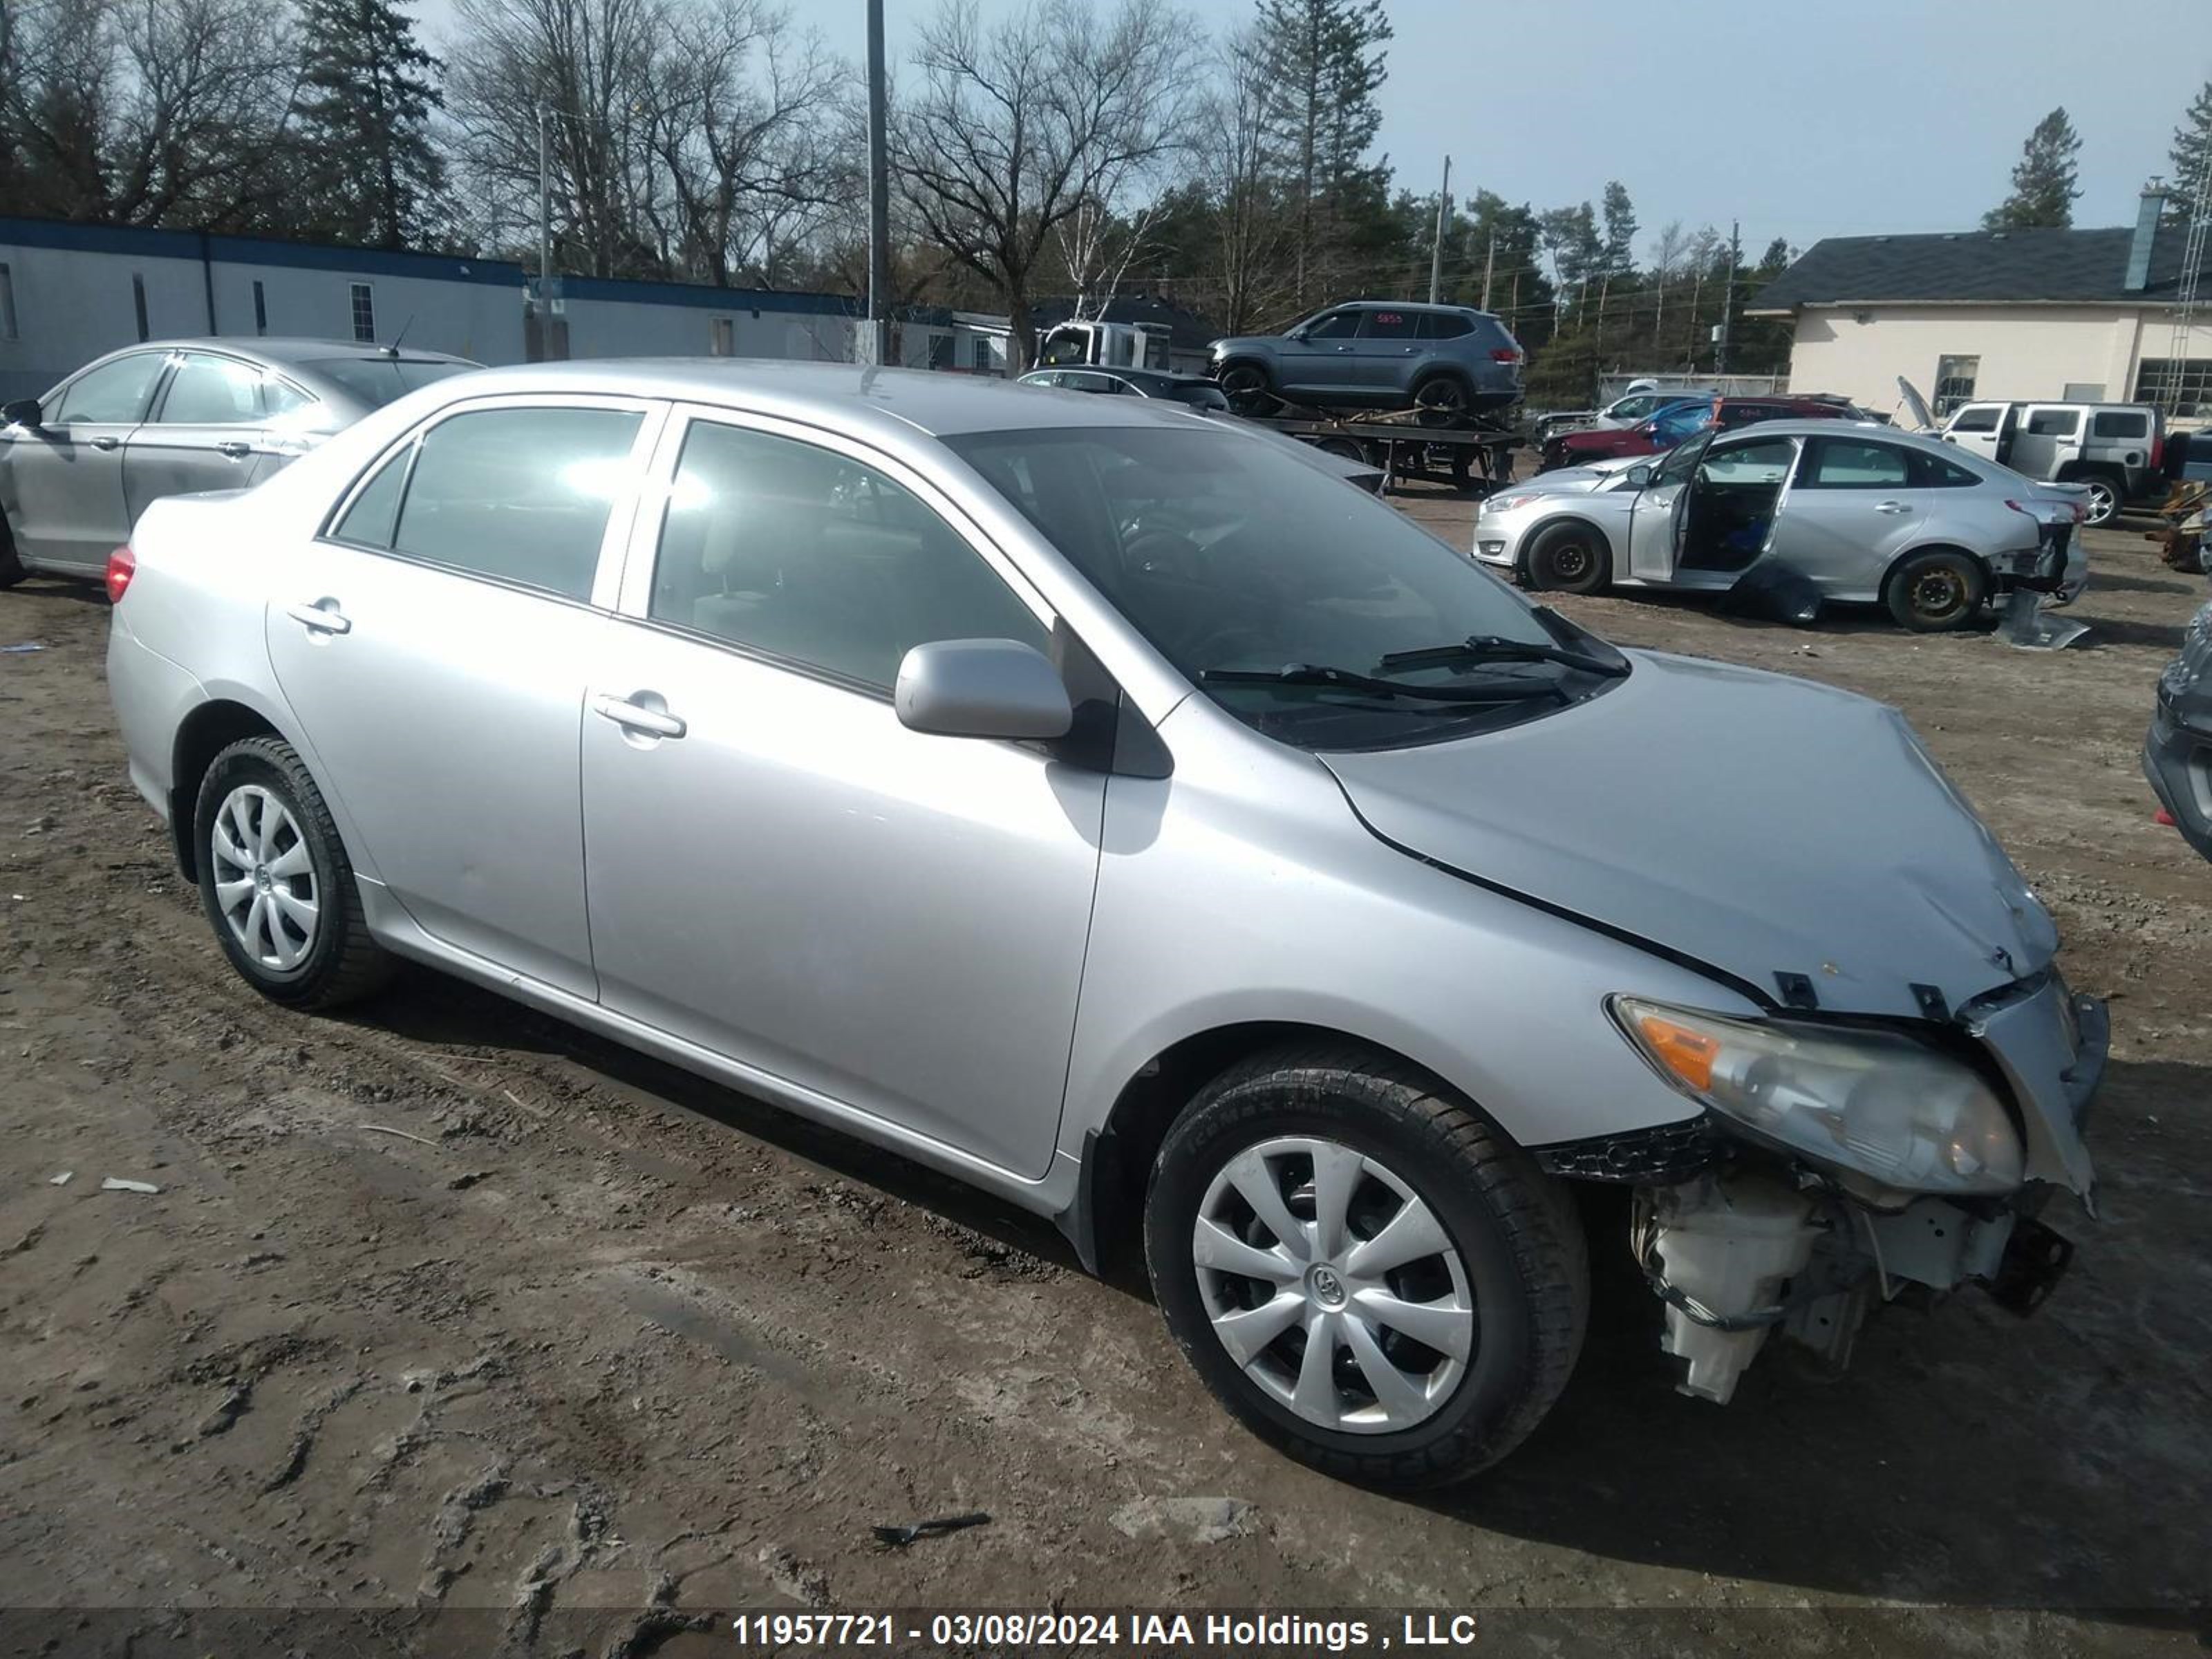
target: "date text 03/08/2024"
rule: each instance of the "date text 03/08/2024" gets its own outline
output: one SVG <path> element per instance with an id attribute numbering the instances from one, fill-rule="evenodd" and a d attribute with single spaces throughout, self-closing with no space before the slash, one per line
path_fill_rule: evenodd
<path id="1" fill-rule="evenodd" d="M 1158 1611 L 1097 1613 L 994 1611 L 987 1613 L 937 1612 L 921 1613 L 748 1613 L 734 1617 L 730 1627 L 741 1646 L 896 1648 L 915 1643 L 963 1647 L 1166 1650 L 1253 1649 L 1339 1653 L 1401 1648 L 1418 1650 L 1466 1649 L 1478 1642 L 1478 1625 L 1474 1614 L 1420 1612 L 1389 1618 L 1338 1618 L 1296 1613 L 1183 1613 Z"/>

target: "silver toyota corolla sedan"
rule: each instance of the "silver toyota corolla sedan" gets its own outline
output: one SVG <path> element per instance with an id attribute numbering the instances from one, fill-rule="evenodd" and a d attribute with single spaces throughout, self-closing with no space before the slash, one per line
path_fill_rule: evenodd
<path id="1" fill-rule="evenodd" d="M 1885 428 L 1829 421 L 1783 421 L 1696 437 L 1666 454 L 1637 464 L 1565 470 L 1503 489 L 1479 506 L 1472 550 L 1478 561 L 1515 573 L 1538 590 L 1589 593 L 1609 586 L 1727 592 L 1755 568 L 1804 576 L 1826 600 L 1885 604 L 1900 625 L 1922 632 L 1960 628 L 2016 585 L 2043 585 L 2063 604 L 2078 596 L 2087 579 L 2087 560 L 2072 535 L 2086 510 L 2087 494 L 2079 485 L 2040 483 L 1948 444 Z"/>
<path id="2" fill-rule="evenodd" d="M 2035 1216 L 2056 1191 L 2093 1194 L 2080 1127 L 2106 1049 L 2102 1006 L 2063 984 L 2051 917 L 1893 710 L 1814 683 L 1609 645 L 1273 444 L 1141 399 L 1052 398 L 998 383 L 841 366 L 659 361 L 544 365 L 452 379 L 377 412 L 251 493 L 159 501 L 116 557 L 109 678 L 136 786 L 167 821 L 222 951 L 255 990 L 301 1008 L 363 995 L 403 957 L 461 976 L 956 1175 L 1058 1222 L 1086 1265 L 1139 1242 L 1170 1331 L 1218 1398 L 1261 1434 L 1324 1470 L 1383 1485 L 1447 1482 L 1498 1459 L 1542 1419 L 1577 1359 L 1594 1248 L 1629 1249 L 1658 1296 L 1686 1390 L 1719 1401 L 1774 1331 L 1843 1360 L 1863 1316 L 1908 1287 L 1984 1283 L 2022 1310 L 2051 1288 L 2069 1247 Z M 1587 1237 L 1577 1182 L 1628 1188 L 1626 1237 Z"/>
<path id="3" fill-rule="evenodd" d="M 97 358 L 40 398 L 18 399 L 0 409 L 0 586 L 38 571 L 98 579 L 109 556 L 150 502 L 164 495 L 250 487 L 369 411 L 416 388 L 477 365 L 439 354 L 320 340 L 209 338 L 147 343 Z"/>

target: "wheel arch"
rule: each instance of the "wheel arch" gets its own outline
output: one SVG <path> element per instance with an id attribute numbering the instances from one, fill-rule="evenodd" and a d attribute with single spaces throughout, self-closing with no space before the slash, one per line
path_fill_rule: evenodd
<path id="1" fill-rule="evenodd" d="M 258 736 L 276 737 L 301 752 L 301 745 L 266 710 L 244 697 L 217 694 L 194 707 L 180 722 L 172 743 L 169 798 L 169 826 L 179 871 L 188 881 L 198 880 L 192 823 L 200 786 L 216 757 L 231 744 Z"/>
<path id="2" fill-rule="evenodd" d="M 1595 538 L 1607 551 L 1607 581 L 1617 581 L 1626 574 L 1622 568 L 1621 550 L 1612 533 L 1594 518 L 1583 513 L 1568 508 L 1548 515 L 1527 528 L 1519 539 L 1514 568 L 1524 578 L 1529 574 L 1529 556 L 1537 541 L 1559 526 L 1579 527 Z"/>
<path id="3" fill-rule="evenodd" d="M 1982 571 L 1984 585 L 1984 598 L 1992 597 L 1996 592 L 1997 575 L 1988 556 L 1959 542 L 1938 538 L 1909 546 L 1894 555 L 1882 570 L 1877 590 L 1886 599 L 1891 583 L 1907 560 L 1929 553 L 1950 553 L 1969 559 Z"/>
<path id="4" fill-rule="evenodd" d="M 1298 1020 L 1248 1020 L 1217 1025 L 1187 1034 L 1152 1057 L 1124 1082 L 1103 1122 L 1085 1133 L 1075 1195 L 1069 1209 L 1054 1218 L 1089 1272 L 1104 1272 L 1141 1239 L 1146 1187 L 1154 1159 L 1173 1122 L 1207 1083 L 1251 1054 L 1292 1042 L 1328 1042 L 1365 1050 L 1382 1060 L 1417 1072 L 1442 1088 L 1463 1095 L 1429 1067 L 1383 1042 L 1340 1027 Z"/>

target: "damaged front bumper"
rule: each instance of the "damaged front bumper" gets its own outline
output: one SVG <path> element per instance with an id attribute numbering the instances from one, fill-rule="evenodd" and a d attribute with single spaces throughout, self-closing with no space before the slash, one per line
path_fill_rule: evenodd
<path id="1" fill-rule="evenodd" d="M 1723 1403 L 1771 1334 L 1778 1332 L 1839 1367 L 1847 1364 L 1865 1316 L 1883 1303 L 1979 1284 L 2008 1310 L 2025 1316 L 2045 1301 L 2071 1260 L 2072 1245 L 2036 1218 L 2055 1189 L 2072 1190 L 2094 1217 L 2095 1182 L 2081 1133 L 2106 1060 L 2110 1025 L 2100 1000 L 2072 994 L 2052 970 L 1984 995 L 1958 1012 L 1955 1023 L 1989 1054 L 2005 1079 L 2023 1150 L 2024 1185 L 2004 1196 L 1951 1200 L 1898 1192 L 1887 1204 L 1846 1191 L 1832 1173 L 1745 1135 L 1721 1112 L 1655 1129 L 1543 1149 L 1539 1160 L 1560 1176 L 1626 1183 L 1635 1188 L 1631 1248 L 1665 1312 L 1664 1351 L 1685 1361 L 1682 1392 Z"/>

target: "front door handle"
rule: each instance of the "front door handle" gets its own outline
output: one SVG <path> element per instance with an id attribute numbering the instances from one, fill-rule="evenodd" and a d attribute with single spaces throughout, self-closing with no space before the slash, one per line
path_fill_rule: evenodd
<path id="1" fill-rule="evenodd" d="M 286 606 L 286 614 L 313 632 L 332 635 L 343 635 L 349 632 L 352 624 L 334 599 L 325 599 L 314 604 L 295 604 Z"/>
<path id="2" fill-rule="evenodd" d="M 593 712 L 629 732 L 657 738 L 681 738 L 688 729 L 685 720 L 661 708 L 654 708 L 640 702 L 605 694 L 596 694 L 591 701 Z M 651 692 L 638 692 L 634 697 L 653 696 L 659 702 L 659 697 Z"/>
<path id="3" fill-rule="evenodd" d="M 218 453 L 234 460 L 244 459 L 252 453 L 252 446 L 248 442 L 239 441 L 224 441 L 215 446 Z"/>
<path id="4" fill-rule="evenodd" d="M 92 447 L 103 451 L 112 451 L 120 446 L 122 440 L 112 435 L 102 434 L 92 438 L 88 441 Z"/>
<path id="5" fill-rule="evenodd" d="M 1876 511 L 1887 514 L 1899 514 L 1908 513 L 1912 510 L 1910 504 L 1894 501 L 1881 501 L 1876 505 Z"/>

